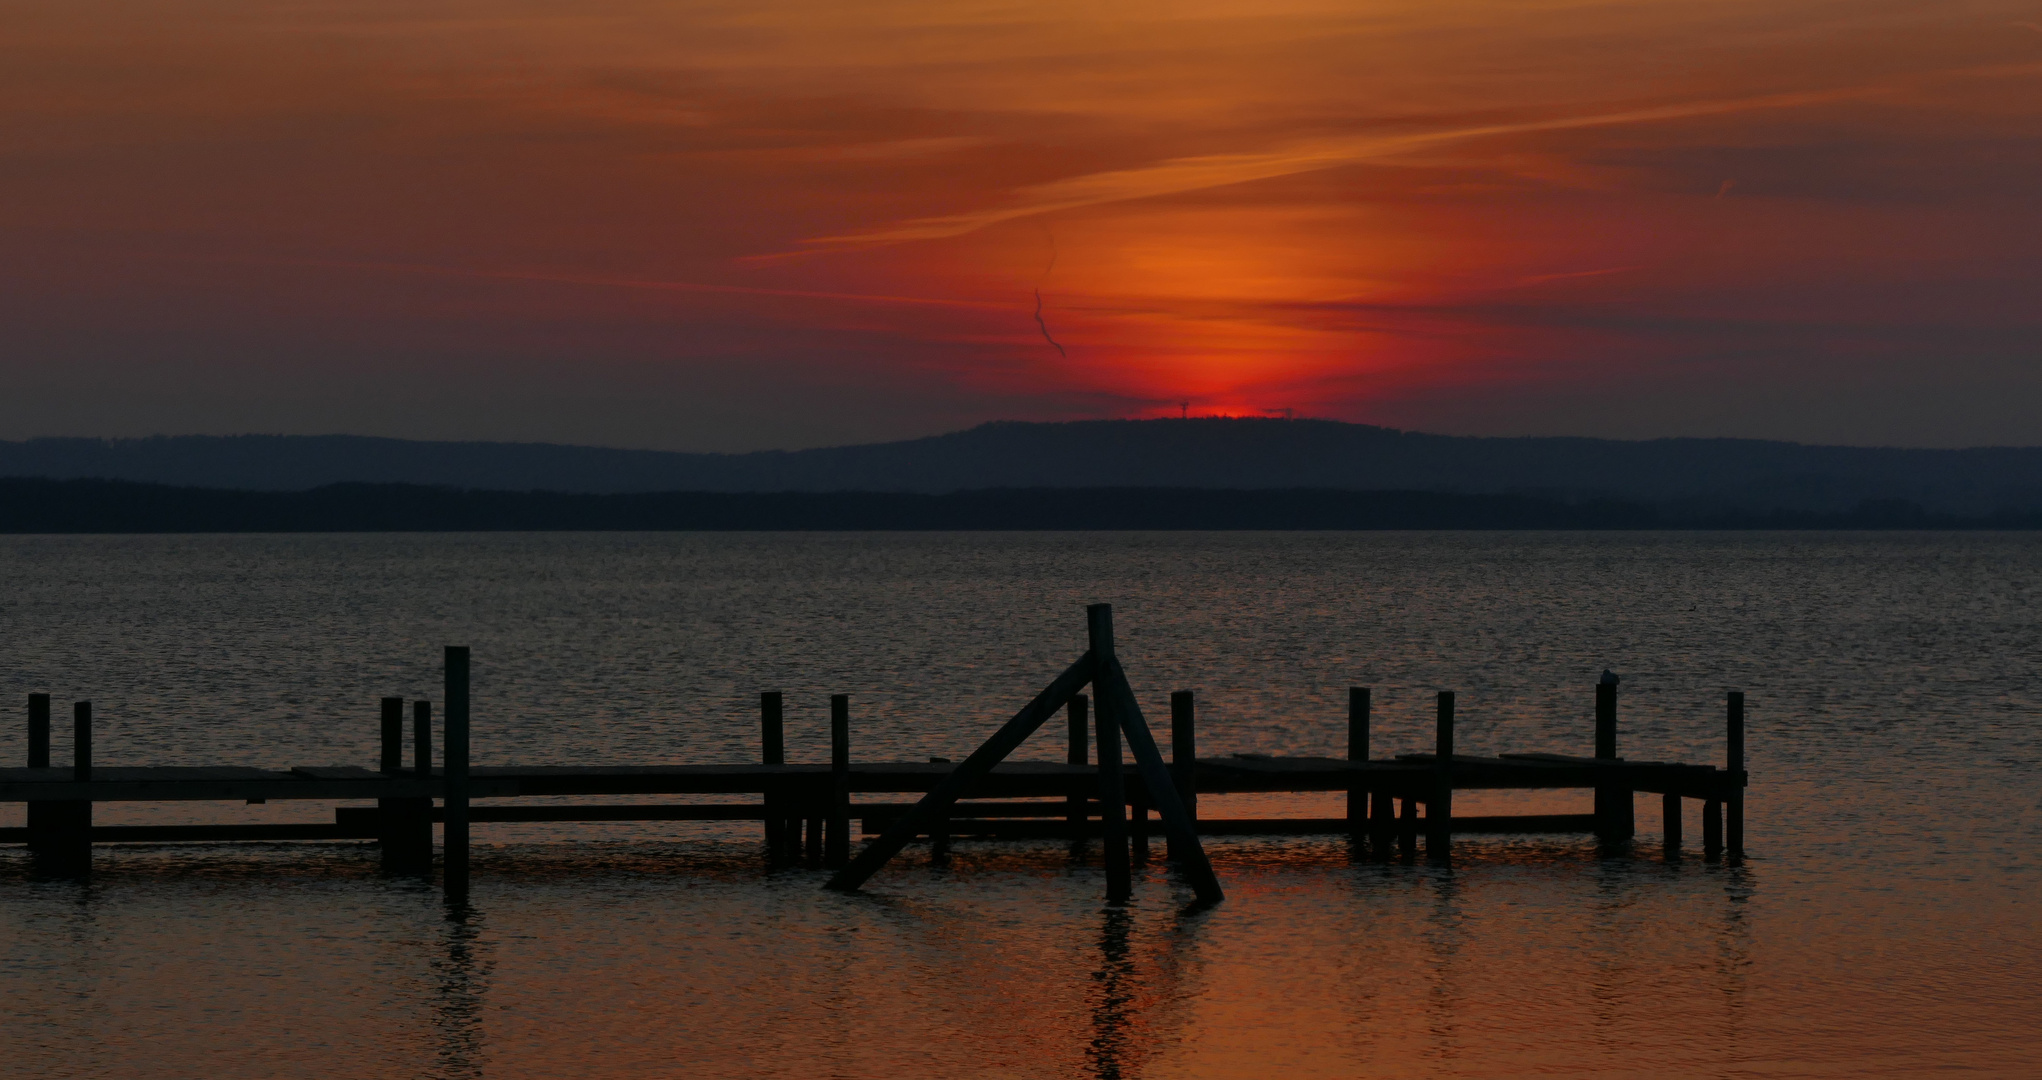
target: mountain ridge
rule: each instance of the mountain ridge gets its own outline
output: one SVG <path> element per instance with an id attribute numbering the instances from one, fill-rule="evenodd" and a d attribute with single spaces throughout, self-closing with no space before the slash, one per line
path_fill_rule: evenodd
<path id="1" fill-rule="evenodd" d="M 1441 435 L 1325 420 L 1195 418 L 1191 419 L 1051 422 L 997 421 L 956 432 L 892 442 L 803 450 L 719 454 L 605 448 L 544 443 L 436 442 L 347 435 L 160 436 L 132 439 L 46 438 L 0 443 L 0 476 L 108 480 L 261 491 L 300 491 L 337 483 L 397 483 L 485 490 L 610 494 L 664 492 L 886 492 L 932 494 L 995 488 L 1102 488 L 1402 490 L 1527 495 L 1573 501 L 1610 497 L 1645 502 L 1683 514 L 1844 511 L 1870 500 L 1906 500 L 1931 512 L 1977 515 L 2042 508 L 2042 446 L 1939 449 L 1828 446 L 1746 439 L 1684 437 L 1634 441 L 1582 437 Z"/>

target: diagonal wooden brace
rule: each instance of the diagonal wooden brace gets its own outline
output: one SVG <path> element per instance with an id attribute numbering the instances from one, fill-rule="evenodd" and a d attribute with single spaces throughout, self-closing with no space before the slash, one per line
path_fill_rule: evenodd
<path id="1" fill-rule="evenodd" d="M 920 834 L 928 833 L 947 816 L 958 799 L 989 775 L 990 771 L 1095 679 L 1097 664 L 1089 650 L 959 765 L 939 785 L 825 883 L 825 888 L 853 892 Z"/>
<path id="2" fill-rule="evenodd" d="M 1109 658 L 1094 678 L 1094 687 L 1103 707 L 1109 703 L 1136 762 L 1150 800 L 1159 813 L 1183 871 L 1201 904 L 1216 904 L 1224 899 L 1224 894 L 1175 785 L 1117 658 Z"/>

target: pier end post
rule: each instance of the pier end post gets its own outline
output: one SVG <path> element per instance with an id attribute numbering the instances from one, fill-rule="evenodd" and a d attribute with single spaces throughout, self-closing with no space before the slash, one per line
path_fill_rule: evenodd
<path id="1" fill-rule="evenodd" d="M 848 695 L 838 694 L 830 697 L 831 727 L 831 770 L 824 863 L 827 868 L 840 869 L 849 862 L 849 720 Z"/>
<path id="2" fill-rule="evenodd" d="M 1177 787 L 1180 800 L 1193 822 L 1197 822 L 1196 737 L 1195 699 L 1193 690 L 1174 691 L 1170 697 L 1172 728 L 1172 777 Z M 1182 856 L 1179 842 L 1172 836 L 1166 848 L 1167 857 L 1174 860 Z"/>
<path id="3" fill-rule="evenodd" d="M 1123 904 L 1131 897 L 1131 884 L 1120 732 L 1114 695 L 1103 690 L 1098 695 L 1096 714 L 1099 787 L 1104 843 L 1103 858 L 1107 881 L 1107 903 Z M 1087 608 L 1090 651 L 1096 662 L 1095 686 L 1105 682 L 1115 652 L 1110 605 L 1098 604 Z"/>
<path id="4" fill-rule="evenodd" d="M 1732 788 L 1725 802 L 1725 844 L 1728 856 L 1735 861 L 1744 856 L 1744 790 L 1746 782 L 1745 769 L 1745 702 L 1743 691 L 1729 691 L 1727 697 L 1727 768 L 1731 775 Z"/>
<path id="5" fill-rule="evenodd" d="M 1435 863 L 1445 863 L 1450 858 L 1452 822 L 1454 731 L 1455 692 L 1440 690 L 1437 701 L 1435 766 L 1432 793 L 1426 809 L 1427 840 L 1426 845 L 1428 860 Z"/>
<path id="6" fill-rule="evenodd" d="M 1631 840 L 1635 832 L 1633 794 L 1629 789 L 1610 785 L 1598 785 L 1595 790 L 1594 810 L 1598 840 L 1607 845 L 1619 845 Z M 1612 761 L 1618 757 L 1617 714 L 1617 692 L 1619 677 L 1606 669 L 1595 689 L 1595 758 Z"/>
<path id="7" fill-rule="evenodd" d="M 1371 689 L 1367 687 L 1350 687 L 1348 691 L 1348 732 L 1347 761 L 1366 763 L 1370 756 Z M 1363 783 L 1351 783 L 1347 791 L 1346 813 L 1351 840 L 1360 842 L 1366 833 L 1369 814 L 1370 791 Z"/>
<path id="8" fill-rule="evenodd" d="M 759 694 L 761 763 L 768 766 L 785 764 L 784 731 L 784 701 L 782 692 L 766 691 Z M 769 779 L 763 797 L 768 813 L 763 827 L 769 858 L 776 861 L 791 858 L 793 854 L 784 793 L 776 782 Z"/>
<path id="9" fill-rule="evenodd" d="M 445 894 L 451 902 L 465 901 L 468 892 L 470 863 L 469 776 L 470 738 L 470 649 L 464 646 L 446 646 L 444 652 L 444 824 L 443 833 Z"/>

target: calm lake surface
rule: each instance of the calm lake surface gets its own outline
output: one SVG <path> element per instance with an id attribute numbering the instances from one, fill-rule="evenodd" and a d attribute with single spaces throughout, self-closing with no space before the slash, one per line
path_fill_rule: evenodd
<path id="1" fill-rule="evenodd" d="M 766 869 L 756 824 L 481 825 L 471 909 L 451 913 L 430 884 L 380 875 L 374 847 L 340 844 L 98 847 L 90 883 L 36 879 L 19 847 L 0 851 L 0 1075 L 31 1077 L 1010 1077 L 1869 1076 L 2042 1074 L 2041 536 L 2030 534 L 1085 534 L 10 537 L 0 550 L 0 760 L 23 761 L 25 693 L 95 701 L 100 764 L 374 765 L 378 696 L 438 697 L 440 646 L 474 647 L 477 763 L 755 761 L 757 691 L 788 693 L 790 760 L 826 760 L 826 695 L 852 694 L 855 757 L 962 756 L 1084 649 L 1083 604 L 1113 601 L 1125 665 L 1154 720 L 1172 689 L 1199 691 L 1201 753 L 1342 753 L 1346 686 L 1376 687 L 1378 754 L 1428 748 L 1433 691 L 1458 690 L 1463 752 L 1592 750 L 1592 683 L 1605 666 L 1623 674 L 1621 744 L 1626 756 L 1721 762 L 1723 690 L 1750 696 L 1749 859 L 1740 867 L 1658 858 L 1658 798 L 1640 798 L 1635 855 L 1600 857 L 1587 838 L 1468 837 L 1450 869 L 1356 862 L 1342 839 L 1208 841 L 1230 899 L 1199 914 L 1159 858 L 1146 868 L 1126 909 L 1105 909 L 1097 857 L 1074 860 L 1065 844 L 963 844 L 947 869 L 913 847 L 858 897 L 821 892 L 821 871 Z M 101 806 L 100 822 L 331 820 L 330 804 Z M 1206 801 L 1211 816 L 1334 814 L 1330 802 L 1286 797 Z M 1463 813 L 1586 809 L 1571 795 L 1463 797 Z M 1047 733 L 1021 756 L 1061 756 Z"/>

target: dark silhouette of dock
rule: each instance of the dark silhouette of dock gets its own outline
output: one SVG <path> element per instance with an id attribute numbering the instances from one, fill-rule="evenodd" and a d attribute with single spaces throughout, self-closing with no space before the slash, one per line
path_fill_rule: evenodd
<path id="1" fill-rule="evenodd" d="M 1617 684 L 1610 674 L 1596 688 L 1595 754 L 1517 753 L 1474 757 L 1453 752 L 1454 693 L 1438 694 L 1435 752 L 1376 758 L 1370 750 L 1371 695 L 1367 687 L 1350 690 L 1347 757 L 1196 756 L 1195 698 L 1186 690 L 1171 695 L 1172 759 L 1163 762 L 1112 650 L 1110 608 L 1093 607 L 1090 650 L 965 761 L 852 762 L 849 698 L 832 697 L 832 761 L 797 765 L 785 762 L 781 694 L 760 695 L 760 761 L 741 765 L 469 766 L 466 648 L 448 647 L 440 731 L 429 702 L 383 699 L 379 767 L 103 767 L 94 765 L 90 702 L 74 704 L 74 762 L 51 765 L 51 698 L 29 696 L 27 766 L 0 769 L 0 801 L 27 803 L 27 825 L 0 829 L 0 843 L 26 843 L 49 872 L 84 872 L 95 842 L 375 841 L 392 872 L 430 873 L 437 864 L 450 895 L 466 893 L 470 828 L 496 822 L 757 821 L 768 860 L 833 868 L 832 888 L 855 888 L 907 844 L 926 841 L 939 861 L 955 838 L 1102 841 L 1111 899 L 1126 898 L 1128 863 L 1146 858 L 1152 833 L 1168 834 L 1168 852 L 1206 901 L 1221 896 L 1198 841 L 1199 836 L 1346 835 L 1365 856 L 1383 860 L 1448 860 L 1455 833 L 1579 833 L 1613 846 L 1632 843 L 1634 793 L 1662 795 L 1665 858 L 1683 857 L 1684 800 L 1700 802 L 1703 857 L 1739 859 L 1743 853 L 1743 694 L 1727 694 L 1728 760 L 1724 766 L 1629 760 L 1616 754 Z M 97 802 L 343 800 L 331 824 L 94 825 L 91 810 Z M 1253 792 L 1343 792 L 1347 814 L 1332 818 L 1212 819 L 1197 815 L 1199 796 Z M 1585 789 L 1596 792 L 1594 813 L 1464 817 L 1451 811 L 1455 791 Z M 1004 761 L 1019 743 L 1058 714 L 1064 718 L 1064 762 Z M 525 797 L 733 796 L 757 796 L 756 801 L 517 805 Z M 853 825 L 871 841 L 854 853 Z M 860 799 L 919 794 L 918 801 Z M 433 825 L 444 826 L 436 860 Z M 1124 739 L 1136 760 L 1121 761 Z"/>

